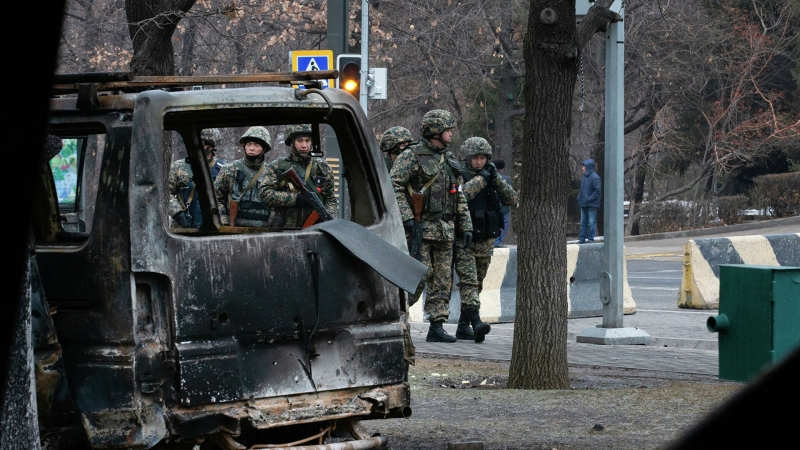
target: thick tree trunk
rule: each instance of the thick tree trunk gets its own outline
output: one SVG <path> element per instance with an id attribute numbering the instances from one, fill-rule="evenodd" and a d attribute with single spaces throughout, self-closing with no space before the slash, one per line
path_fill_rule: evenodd
<path id="1" fill-rule="evenodd" d="M 569 176 L 568 159 L 568 144 L 571 128 L 571 104 L 578 68 L 574 40 L 575 33 L 574 2 L 532 1 L 528 29 L 524 44 L 526 58 L 524 140 L 521 163 L 523 168 L 520 181 L 522 195 L 521 206 L 517 212 L 517 228 L 526 230 L 518 234 L 518 261 L 517 306 L 514 342 L 508 386 L 512 388 L 565 389 L 569 387 L 566 353 L 567 333 L 567 293 L 565 277 L 559 275 L 566 272 L 565 222 Z M 554 24 L 543 24 L 539 15 L 548 6 L 559 17 Z"/>
<path id="2" fill-rule="evenodd" d="M 196 0 L 125 0 L 125 7 L 134 54 L 130 64 L 130 69 L 135 75 L 146 76 L 169 76 L 174 75 L 174 53 L 172 43 L 173 32 L 182 16 L 194 4 Z"/>
<path id="3" fill-rule="evenodd" d="M 578 29 L 575 23 L 575 3 L 557 0 L 532 0 L 524 49 L 526 61 L 524 139 L 520 162 L 521 207 L 517 211 L 518 257 L 517 305 L 513 347 L 508 387 L 523 389 L 569 389 L 567 361 L 567 304 L 565 227 L 568 185 L 570 177 L 568 162 L 568 147 L 571 128 L 572 100 L 578 69 L 578 52 L 597 31 L 604 30 L 610 20 L 618 20 L 619 16 L 607 10 L 612 0 L 598 0 Z"/>

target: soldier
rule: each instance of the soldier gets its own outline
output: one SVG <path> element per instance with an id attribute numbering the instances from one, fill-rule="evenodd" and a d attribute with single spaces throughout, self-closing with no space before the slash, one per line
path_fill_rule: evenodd
<path id="1" fill-rule="evenodd" d="M 448 319 L 452 270 L 453 242 L 458 232 L 466 247 L 472 242 L 472 226 L 466 200 L 460 189 L 461 179 L 460 166 L 447 147 L 451 141 L 455 122 L 452 113 L 442 110 L 431 110 L 423 116 L 420 131 L 422 138 L 419 143 L 401 153 L 395 162 L 390 175 L 406 233 L 413 233 L 414 223 L 410 200 L 411 193 L 424 194 L 425 200 L 421 215 L 422 237 L 420 260 L 428 269 L 414 296 L 412 304 L 418 300 L 427 283 L 429 288 L 424 308 L 431 324 L 426 338 L 427 342 L 456 342 L 456 337 L 448 334 L 441 325 Z"/>
<path id="2" fill-rule="evenodd" d="M 483 137 L 471 137 L 462 144 L 460 150 L 466 161 L 466 167 L 462 168 L 461 173 L 464 183 L 462 189 L 468 204 L 474 235 L 472 247 L 468 248 L 456 239 L 454 244 L 455 270 L 459 277 L 459 289 L 461 300 L 461 312 L 456 333 L 458 339 L 473 340 L 477 343 L 483 342 L 487 333 L 491 330 L 490 325 L 482 321 L 479 314 L 480 304 L 479 297 L 493 252 L 495 239 L 499 236 L 504 225 L 502 211 L 503 205 L 516 205 L 519 200 L 518 194 L 504 178 L 497 175 L 497 170 L 491 162 L 492 148 Z"/>
<path id="3" fill-rule="evenodd" d="M 245 157 L 224 166 L 215 183 L 220 217 L 222 225 L 253 227 L 267 227 L 270 214 L 270 208 L 261 202 L 258 195 L 260 186 L 259 181 L 265 170 L 265 155 L 271 148 L 271 137 L 268 130 L 262 126 L 255 126 L 248 129 L 241 137 L 239 143 L 244 147 Z"/>
<path id="4" fill-rule="evenodd" d="M 282 174 L 292 167 L 305 182 L 309 191 L 316 193 L 327 212 L 333 217 L 337 217 L 338 205 L 334 190 L 334 177 L 333 170 L 323 158 L 311 156 L 312 142 L 312 132 L 310 124 L 288 126 L 285 144 L 291 147 L 291 153 L 270 163 L 261 182 L 259 194 L 261 201 L 274 209 L 274 220 L 271 220 L 270 226 L 294 228 L 312 225 L 317 214 L 307 199 L 297 194 L 294 187 L 282 178 Z"/>
<path id="5" fill-rule="evenodd" d="M 396 126 L 390 128 L 383 133 L 380 142 L 380 146 L 381 150 L 384 154 L 384 159 L 388 170 L 391 171 L 392 166 L 399 155 L 403 151 L 410 145 L 414 144 L 412 135 L 410 131 L 403 127 Z"/>
<path id="6" fill-rule="evenodd" d="M 170 196 L 168 211 L 173 220 L 171 227 L 198 228 L 202 225 L 202 215 L 191 168 L 187 157 L 173 162 L 171 166 L 168 181 L 168 185 Z M 201 130 L 201 139 L 204 149 L 204 153 L 210 169 L 212 181 L 216 179 L 224 163 L 216 158 L 216 146 L 220 143 L 221 135 L 217 128 Z"/>

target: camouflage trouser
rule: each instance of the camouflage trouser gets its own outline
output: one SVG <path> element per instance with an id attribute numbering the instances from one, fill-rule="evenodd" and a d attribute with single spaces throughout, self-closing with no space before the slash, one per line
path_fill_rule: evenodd
<path id="1" fill-rule="evenodd" d="M 459 278 L 459 282 L 458 286 L 461 299 L 461 303 L 462 307 L 476 307 L 480 308 L 480 302 L 479 295 L 483 288 L 483 281 L 486 275 L 493 251 L 494 239 L 488 239 L 475 241 L 469 249 L 464 249 L 463 242 L 459 239 L 454 240 L 455 264 L 455 268 Z"/>
<path id="2" fill-rule="evenodd" d="M 429 315 L 429 321 L 447 321 L 449 314 L 449 304 L 452 274 L 453 241 L 439 241 L 423 239 L 420 252 L 421 262 L 428 267 L 427 271 L 414 295 L 414 303 L 419 299 L 427 284 L 428 289 L 424 308 L 424 312 Z"/>

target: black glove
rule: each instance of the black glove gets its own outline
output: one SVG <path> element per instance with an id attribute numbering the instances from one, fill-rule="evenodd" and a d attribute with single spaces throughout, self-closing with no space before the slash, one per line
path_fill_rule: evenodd
<path id="1" fill-rule="evenodd" d="M 497 169 L 495 165 L 493 163 L 489 162 L 485 167 L 488 171 L 490 175 L 490 180 L 493 184 L 497 176 Z"/>
<path id="2" fill-rule="evenodd" d="M 191 228 L 191 217 L 184 211 L 180 211 L 173 216 L 173 220 L 182 228 Z"/>
<path id="3" fill-rule="evenodd" d="M 473 235 L 472 232 L 464 232 L 463 235 L 464 248 L 469 248 L 472 244 L 473 239 Z"/>
<path id="4" fill-rule="evenodd" d="M 478 174 L 480 176 L 488 183 L 486 184 L 490 183 L 491 179 L 491 174 L 487 167 L 485 167 L 479 171 Z"/>
<path id="5" fill-rule="evenodd" d="M 409 219 L 405 221 L 404 220 L 403 225 L 404 229 L 406 233 L 413 233 L 414 229 L 414 221 L 413 219 Z"/>
<path id="6" fill-rule="evenodd" d="M 301 208 L 311 208 L 313 207 L 311 203 L 305 196 L 298 194 L 297 195 L 295 205 L 296 207 Z"/>

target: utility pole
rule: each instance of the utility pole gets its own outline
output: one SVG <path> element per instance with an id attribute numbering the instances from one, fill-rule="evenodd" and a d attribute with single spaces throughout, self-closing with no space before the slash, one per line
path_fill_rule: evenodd
<path id="1" fill-rule="evenodd" d="M 648 344 L 651 339 L 647 333 L 637 328 L 627 328 L 623 327 L 624 229 L 623 223 L 624 179 L 624 22 L 610 23 L 605 36 L 606 73 L 605 86 L 605 174 L 604 211 L 603 272 L 601 281 L 600 296 L 603 307 L 603 319 L 601 327 L 585 329 L 576 339 L 577 342 L 611 345 L 636 345 Z M 619 14 L 624 17 L 624 7 L 620 7 Z"/>
<path id="2" fill-rule="evenodd" d="M 361 62 L 360 97 L 359 101 L 365 114 L 368 115 L 368 106 L 369 90 L 371 83 L 369 76 L 369 25 L 369 0 L 361 0 L 362 7 L 361 16 Z"/>

